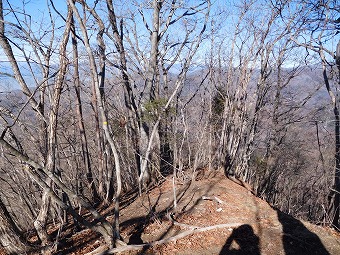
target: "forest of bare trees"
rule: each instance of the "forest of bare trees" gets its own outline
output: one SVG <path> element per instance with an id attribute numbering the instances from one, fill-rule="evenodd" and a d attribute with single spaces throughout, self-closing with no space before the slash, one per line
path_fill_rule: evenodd
<path id="1" fill-rule="evenodd" d="M 110 0 L 20 1 L 0 0 L 0 154 L 0 243 L 10 254 L 19 254 L 29 250 L 40 250 L 45 254 L 52 254 L 58 247 L 57 237 L 51 237 L 46 229 L 49 223 L 59 224 L 59 235 L 63 230 L 63 225 L 71 220 L 102 235 L 108 246 L 112 248 L 121 244 L 119 214 L 121 196 L 130 191 L 141 193 L 168 177 L 173 178 L 174 190 L 177 182 L 191 180 L 200 171 L 223 171 L 227 177 L 239 179 L 250 184 L 257 195 L 282 211 L 318 224 L 328 225 L 339 230 L 340 176 L 340 117 L 339 108 L 340 64 L 340 7 L 337 0 L 271 0 L 213 1 L 154 0 L 114 1 Z M 107 206 L 114 203 L 115 211 L 114 224 L 109 223 L 97 210 L 98 205 Z M 32 244 L 27 237 L 35 232 L 40 240 Z M 91 219 L 83 217 L 81 210 L 91 214 Z"/>

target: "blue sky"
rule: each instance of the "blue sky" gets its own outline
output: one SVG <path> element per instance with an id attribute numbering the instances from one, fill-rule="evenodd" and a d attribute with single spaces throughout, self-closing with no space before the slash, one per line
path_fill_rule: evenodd
<path id="1" fill-rule="evenodd" d="M 25 17 L 27 22 L 31 22 L 31 26 L 35 34 L 40 35 L 42 39 L 48 41 L 48 34 L 44 36 L 44 32 L 50 24 L 50 20 L 47 7 L 50 3 L 50 0 L 3 0 L 5 17 L 5 20 L 11 21 L 15 18 L 8 11 L 9 7 L 7 1 L 9 1 L 10 5 L 16 10 L 22 10 L 25 6 L 25 14 L 18 12 L 19 18 L 22 19 Z M 237 0 L 212 0 L 213 5 L 211 11 L 215 19 L 217 14 L 218 14 L 225 10 L 227 11 L 217 18 L 222 22 L 221 25 L 216 32 L 216 35 L 220 34 L 221 38 L 218 39 L 225 40 L 225 45 L 224 50 L 228 51 L 228 39 L 230 42 L 235 27 L 235 23 L 239 15 L 237 9 L 232 5 L 236 4 L 241 5 L 241 1 Z M 114 1 L 114 3 L 118 13 L 121 11 L 126 12 L 128 8 L 137 2 L 146 2 L 141 0 L 131 1 Z M 211 41 L 207 40 L 201 44 L 201 49 L 197 57 L 202 63 L 206 54 L 205 50 L 209 50 Z M 54 0 L 55 8 L 64 15 L 66 14 L 66 4 L 67 0 Z M 8 63 L 6 65 L 7 58 L 6 58 L 0 48 L 0 71 L 4 72 L 9 70 Z M 137 8 L 134 8 L 137 19 L 138 33 L 144 31 L 144 35 L 148 36 L 139 14 Z M 261 19 L 264 12 L 264 4 L 262 8 L 254 9 L 253 12 L 257 14 L 256 18 Z M 17 57 L 17 60 L 22 60 L 21 53 L 14 48 L 14 52 Z M 60 18 L 53 10 L 52 12 L 58 28 L 58 21 Z M 175 29 L 171 36 L 180 36 L 181 31 Z M 337 41 L 329 41 L 330 48 L 335 48 Z M 151 9 L 145 11 L 147 15 L 151 16 Z M 187 1 L 195 4 L 200 1 L 189 0 Z M 62 27 L 60 30 L 56 29 L 56 33 L 62 33 L 63 29 Z M 259 5 L 264 0 L 258 0 L 256 4 Z M 87 1 L 91 7 L 93 1 Z M 7 30 L 11 29 L 10 25 L 7 24 Z M 217 36 L 215 42 L 218 42 Z M 142 39 L 140 43 L 144 43 Z M 207 32 L 210 32 L 208 27 Z M 57 41 L 55 44 L 58 45 Z"/>

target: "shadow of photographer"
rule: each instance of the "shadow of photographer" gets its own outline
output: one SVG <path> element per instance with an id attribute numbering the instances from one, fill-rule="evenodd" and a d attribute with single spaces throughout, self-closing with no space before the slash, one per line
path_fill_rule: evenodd
<path id="1" fill-rule="evenodd" d="M 220 255 L 250 255 L 248 254 L 256 255 L 260 255 L 259 241 L 259 237 L 254 233 L 253 229 L 250 225 L 246 224 L 245 224 L 233 230 L 232 234 L 230 236 L 227 240 L 225 244 L 219 254 Z"/>
<path id="2" fill-rule="evenodd" d="M 304 254 L 313 255 L 328 255 L 330 254 L 325 247 L 318 236 L 318 235 L 312 232 L 304 226 L 304 224 L 300 221 L 291 216 L 284 213 L 276 209 L 278 218 L 282 226 L 283 235 L 282 236 L 282 240 L 285 252 L 286 255 L 306 255 Z"/>

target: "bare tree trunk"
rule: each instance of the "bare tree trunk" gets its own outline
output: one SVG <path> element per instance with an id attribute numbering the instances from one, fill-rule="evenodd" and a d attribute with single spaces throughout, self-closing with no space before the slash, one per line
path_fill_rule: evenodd
<path id="1" fill-rule="evenodd" d="M 339 110 L 337 106 L 334 106 L 335 127 L 335 138 L 336 143 L 335 150 L 335 162 L 334 185 L 334 195 L 332 207 L 333 207 L 334 213 L 332 224 L 338 229 L 340 229 L 339 221 L 340 213 L 340 119 Z"/>
<path id="2" fill-rule="evenodd" d="M 326 64 L 327 66 L 327 61 L 324 54 L 323 50 L 319 50 L 319 54 L 322 60 L 323 76 L 326 88 L 331 100 L 333 108 L 334 119 L 334 123 L 335 149 L 335 165 L 334 180 L 333 185 L 334 189 L 331 189 L 329 197 L 329 202 L 330 202 L 328 211 L 332 218 L 332 225 L 339 229 L 339 219 L 340 207 L 339 209 L 340 201 L 340 142 L 340 115 L 338 105 L 338 98 L 333 92 L 330 85 L 327 73 Z M 338 69 L 340 72 L 340 40 L 337 46 L 336 56 L 335 56 Z M 340 85 L 340 80 L 338 82 Z"/>
<path id="3" fill-rule="evenodd" d="M 13 72 L 15 78 L 21 87 L 21 88 L 23 92 L 29 99 L 34 110 L 38 111 L 38 104 L 32 94 L 21 73 L 17 62 L 15 58 L 11 47 L 7 37 L 6 38 L 5 31 L 5 25 L 3 13 L 3 4 L 2 0 L 0 0 L 0 44 L 12 67 Z"/>
<path id="4" fill-rule="evenodd" d="M 103 235 L 105 241 L 109 247 L 113 247 L 113 230 L 111 224 L 107 221 L 85 200 L 79 196 L 65 185 L 54 173 L 49 171 L 35 161 L 30 158 L 26 155 L 16 149 L 5 140 L 4 137 L 0 137 L 0 144 L 14 156 L 24 164 L 23 169 L 37 184 L 43 188 L 52 200 L 52 201 L 71 214 L 78 222 L 87 227 Z M 81 206 L 90 212 L 94 219 L 93 222 L 88 221 L 84 218 L 75 212 L 71 206 L 64 203 L 56 194 L 46 182 L 42 178 L 42 176 L 46 176 L 56 185 L 72 199 Z"/>
<path id="5" fill-rule="evenodd" d="M 82 157 L 83 162 L 85 167 L 87 181 L 91 194 L 91 198 L 93 202 L 97 203 L 99 202 L 99 198 L 93 177 L 89 152 L 88 147 L 87 137 L 86 136 L 84 123 L 82 106 L 81 97 L 81 90 L 79 74 L 78 48 L 78 44 L 75 32 L 74 20 L 72 16 L 71 24 L 72 28 L 71 30 L 72 32 L 73 62 L 74 68 L 74 84 L 76 95 L 76 109 L 78 120 L 78 124 L 79 132 L 81 137 Z"/>
<path id="6" fill-rule="evenodd" d="M 160 35 L 159 37 L 160 21 L 160 12 L 163 4 L 163 0 L 161 1 L 153 0 L 152 3 L 153 7 L 152 30 L 150 41 L 151 45 L 150 56 L 148 63 L 146 75 L 145 88 L 146 95 L 144 96 L 143 103 L 149 103 L 153 105 L 155 99 L 158 98 L 159 87 L 158 62 L 158 51 L 159 43 Z M 158 133 L 159 123 L 156 125 L 151 120 L 147 121 L 147 118 L 142 111 L 142 115 L 140 127 L 140 145 L 142 158 L 141 161 L 141 171 L 139 175 L 139 182 L 142 183 L 138 186 L 148 185 L 151 181 L 151 164 L 147 164 L 150 160 L 152 155 L 151 150 L 153 150 L 156 143 L 151 144 L 152 148 L 149 149 L 150 140 L 158 139 Z M 156 134 L 152 130 L 156 127 Z"/>
<path id="7" fill-rule="evenodd" d="M 9 254 L 24 254 L 27 250 L 29 248 L 29 244 L 25 242 L 21 232 L 13 220 L 11 216 L 6 207 L 0 197 L 0 237 L 1 235 L 0 242 L 1 244 Z"/>
<path id="8" fill-rule="evenodd" d="M 89 59 L 92 79 L 94 84 L 93 86 L 96 94 L 98 106 L 99 111 L 105 136 L 112 151 L 115 163 L 116 183 L 117 186 L 115 196 L 115 235 L 114 237 L 116 242 L 120 238 L 119 229 L 119 202 L 122 188 L 121 173 L 119 154 L 117 147 L 112 134 L 109 129 L 110 125 L 106 114 L 104 100 L 103 96 L 104 96 L 103 86 L 105 77 L 105 45 L 102 37 L 104 32 L 104 25 L 101 19 L 93 9 L 89 9 L 91 13 L 96 19 L 99 26 L 99 31 L 97 35 L 97 39 L 98 45 L 100 49 L 99 53 L 100 61 L 100 73 L 98 78 L 97 67 L 93 51 L 92 51 L 89 38 L 86 27 L 84 22 L 81 18 L 79 13 L 73 1 L 71 0 L 67 0 L 72 8 L 77 19 L 84 38 L 84 42 L 87 54 Z M 110 246 L 114 244 L 111 242 Z"/>
<path id="9" fill-rule="evenodd" d="M 335 191 L 334 192 L 333 205 L 334 215 L 332 224 L 338 229 L 340 229 L 340 225 L 339 221 L 340 217 L 340 117 L 338 105 L 336 100 L 333 104 L 334 108 L 333 109 L 335 120 L 335 163 L 334 183 L 334 187 Z M 338 70 L 338 85 L 340 85 L 340 40 L 338 41 L 336 52 L 336 63 Z M 327 86 L 328 82 L 328 81 L 325 70 L 324 71 L 324 78 Z"/>
<path id="10" fill-rule="evenodd" d="M 116 17 L 112 0 L 107 0 L 107 7 L 109 14 L 109 18 L 112 29 L 114 39 L 116 48 L 119 54 L 119 68 L 123 81 L 124 87 L 124 102 L 126 107 L 128 111 L 128 115 L 126 124 L 127 126 L 127 134 L 133 146 L 133 151 L 135 159 L 135 165 L 137 169 L 137 173 L 140 173 L 141 163 L 140 136 L 139 136 L 141 127 L 139 126 L 141 121 L 140 116 L 136 102 L 135 98 L 135 94 L 128 75 L 126 53 L 123 41 L 124 37 L 123 24 L 123 20 L 121 20 L 120 25 L 120 31 L 119 33 L 117 22 L 117 17 Z"/>
<path id="11" fill-rule="evenodd" d="M 21 86 L 22 90 L 27 97 L 29 97 L 33 109 L 38 112 L 41 116 L 43 114 L 39 110 L 39 105 L 34 98 L 25 81 L 19 69 L 19 67 L 16 61 L 11 47 L 6 36 L 5 35 L 4 22 L 0 22 L 0 43 L 12 66 L 13 71 L 16 79 Z M 48 236 L 46 230 L 46 222 L 49 205 L 49 200 L 46 192 L 44 190 L 44 194 L 42 200 L 42 204 L 40 212 L 34 224 L 37 229 L 39 237 L 44 245 L 48 243 Z M 50 130 L 52 130 L 49 137 L 49 154 L 47 157 L 47 164 L 53 172 L 54 165 L 55 140 L 55 134 L 56 130 L 54 125 L 56 122 L 56 112 L 52 112 L 50 119 Z M 58 86 L 62 86 L 63 79 L 66 71 L 66 64 L 65 65 L 64 70 L 60 70 L 59 77 L 57 81 L 57 87 L 55 92 L 55 99 L 59 105 L 59 101 L 57 97 L 58 93 L 60 98 L 60 89 Z M 66 47 L 69 31 L 69 26 L 67 26 L 65 30 L 63 43 L 66 45 L 61 45 L 61 49 Z M 4 20 L 3 13 L 3 5 L 1 0 L 0 3 L 0 20 L 3 21 Z M 66 62 L 62 60 L 61 67 L 63 62 Z M 70 18 L 70 11 L 68 16 Z M 57 110 L 57 108 L 53 110 Z"/>
<path id="12" fill-rule="evenodd" d="M 106 192 L 105 201 L 108 205 L 109 204 L 111 203 L 113 198 L 114 198 L 114 183 L 113 179 L 114 169 L 114 164 L 112 164 L 112 160 L 109 160 L 113 157 L 112 156 L 111 150 L 109 146 L 106 146 L 105 150 L 106 154 L 106 167 L 107 171 L 106 182 Z"/>
<path id="13" fill-rule="evenodd" d="M 101 198 L 104 198 L 105 194 L 103 178 L 104 176 L 104 144 L 103 140 L 104 140 L 100 127 L 99 113 L 98 110 L 98 100 L 96 94 L 95 89 L 93 86 L 92 93 L 92 106 L 94 111 L 95 127 L 95 133 L 97 149 L 97 159 L 98 179 L 98 193 Z"/>
<path id="14" fill-rule="evenodd" d="M 161 121 L 159 129 L 160 154 L 160 173 L 165 176 L 167 176 L 173 172 L 173 153 L 170 144 L 169 130 L 170 122 L 170 117 L 169 110 L 166 110 L 164 114 L 165 114 L 163 121 Z"/>
<path id="15" fill-rule="evenodd" d="M 242 101 L 239 109 L 237 102 L 245 100 L 245 95 L 246 91 L 239 85 L 236 89 L 236 91 L 232 91 L 232 79 L 234 75 L 234 67 L 233 69 L 235 48 L 237 35 L 241 31 L 240 24 L 243 19 L 247 9 L 240 14 L 230 47 L 229 60 L 227 66 L 228 67 L 226 81 L 225 88 L 228 94 L 224 96 L 224 105 L 222 115 L 222 127 L 220 131 L 220 137 L 215 154 L 218 167 L 222 167 L 226 175 L 234 176 L 234 163 L 237 150 L 240 142 L 243 123 L 242 116 L 242 112 L 246 104 Z M 219 56 L 220 59 L 218 68 L 221 72 L 218 74 L 222 76 L 223 67 L 221 61 L 221 56 Z"/>
<path id="16" fill-rule="evenodd" d="M 133 169 L 135 169 L 137 176 L 141 170 L 141 162 L 140 135 L 141 129 L 140 125 L 141 121 L 140 118 L 140 114 L 136 102 L 136 97 L 128 75 L 126 51 L 125 50 L 124 43 L 123 18 L 120 22 L 120 32 L 117 24 L 117 19 L 112 1 L 113 0 L 107 0 L 107 7 L 109 14 L 110 25 L 111 25 L 113 34 L 113 38 L 117 51 L 119 54 L 119 63 L 118 68 L 120 71 L 124 86 L 123 85 L 124 93 L 124 102 L 128 112 L 128 116 L 126 118 L 126 125 L 125 129 L 126 133 L 126 142 L 127 148 L 126 152 L 129 156 L 129 143 L 131 142 L 132 146 L 131 146 L 134 157 L 134 164 Z"/>
<path id="17" fill-rule="evenodd" d="M 72 12 L 70 8 L 68 8 L 68 12 L 65 30 L 63 36 L 60 46 L 60 69 L 56 81 L 54 89 L 53 102 L 51 102 L 51 108 L 48 131 L 48 152 L 47 157 L 46 168 L 53 174 L 55 170 L 56 153 L 57 141 L 57 131 L 58 115 L 60 103 L 61 92 L 62 90 L 67 69 L 68 61 L 66 57 L 66 49 L 71 27 L 71 22 Z M 38 234 L 43 246 L 49 245 L 49 238 L 47 232 L 46 226 L 48 214 L 50 203 L 49 193 L 48 189 L 43 191 L 42 203 L 39 214 L 34 224 Z M 46 249 L 46 254 L 50 253 L 49 249 Z"/>
<path id="18" fill-rule="evenodd" d="M 47 191 L 43 191 L 43 193 L 40 206 L 39 213 L 37 217 L 34 222 L 34 226 L 37 232 L 39 238 L 41 242 L 42 246 L 47 246 L 49 243 L 49 236 L 47 232 L 47 221 L 50 205 L 50 198 Z M 49 187 L 51 184 L 51 182 L 49 182 Z"/>

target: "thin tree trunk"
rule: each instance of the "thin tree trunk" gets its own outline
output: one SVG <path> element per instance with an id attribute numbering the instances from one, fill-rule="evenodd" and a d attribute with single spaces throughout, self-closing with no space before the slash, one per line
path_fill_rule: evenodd
<path id="1" fill-rule="evenodd" d="M 68 61 L 66 57 L 66 48 L 69 37 L 71 27 L 70 24 L 70 20 L 72 16 L 72 12 L 70 8 L 68 8 L 68 12 L 66 26 L 60 46 L 60 69 L 56 81 L 54 89 L 53 101 L 51 104 L 51 108 L 49 124 L 48 131 L 48 152 L 47 156 L 46 169 L 52 173 L 54 173 L 55 169 L 56 154 L 57 140 L 57 133 L 58 114 L 60 103 L 61 92 L 62 90 L 67 69 Z M 34 224 L 38 234 L 43 246 L 48 246 L 49 240 L 46 228 L 48 213 L 50 205 L 49 190 L 43 190 L 42 204 L 38 216 Z M 45 254 L 50 254 L 49 249 L 45 249 Z"/>
<path id="2" fill-rule="evenodd" d="M 47 232 L 47 222 L 48 214 L 50 206 L 50 198 L 48 192 L 49 191 L 44 190 L 43 193 L 40 206 L 39 213 L 37 217 L 34 222 L 34 226 L 37 232 L 39 238 L 41 242 L 42 246 L 47 246 L 49 243 L 49 236 Z M 51 182 L 49 182 L 49 187 L 51 184 Z"/>
<path id="3" fill-rule="evenodd" d="M 154 100 L 158 98 L 158 93 L 159 91 L 158 86 L 159 82 L 158 67 L 158 53 L 159 41 L 160 17 L 160 13 L 163 3 L 163 1 L 152 0 L 153 10 L 152 31 L 150 39 L 151 45 L 150 58 L 148 62 L 145 85 L 145 90 L 147 94 L 144 98 L 143 103 L 149 102 L 152 106 Z M 151 158 L 151 148 L 149 148 L 149 145 L 153 147 L 155 145 L 149 142 L 159 136 L 158 135 L 159 120 L 157 124 L 153 124 L 152 121 L 147 121 L 142 117 L 140 127 L 140 145 L 142 157 L 141 162 L 141 171 L 139 177 L 140 187 L 144 185 L 148 185 L 151 180 L 151 175 L 150 164 L 147 164 Z M 155 127 L 157 129 L 155 134 L 154 131 Z"/>
<path id="4" fill-rule="evenodd" d="M 338 99 L 331 89 L 329 81 L 327 74 L 326 65 L 327 62 L 325 58 L 324 54 L 322 50 L 320 50 L 319 53 L 322 61 L 323 75 L 324 80 L 327 91 L 331 99 L 335 121 L 334 125 L 335 125 L 334 135 L 335 137 L 335 165 L 334 180 L 333 184 L 335 189 L 330 191 L 330 200 L 329 211 L 332 215 L 332 225 L 339 229 L 340 207 L 339 209 L 340 203 L 340 144 L 340 115 L 338 105 Z M 336 62 L 339 72 L 340 70 L 340 40 L 337 45 L 336 58 Z M 338 82 L 340 86 L 340 77 Z"/>
<path id="5" fill-rule="evenodd" d="M 338 229 L 340 229 L 339 221 L 340 213 L 340 161 L 340 119 L 339 110 L 337 106 L 338 105 L 335 105 L 333 111 L 334 109 L 335 125 L 335 143 L 336 141 L 335 150 L 335 160 L 336 166 L 335 164 L 334 182 L 334 186 L 335 190 L 334 195 L 333 205 L 334 214 L 332 224 Z"/>
<path id="6" fill-rule="evenodd" d="M 119 70 L 120 70 L 124 86 L 124 101 L 125 105 L 128 110 L 128 118 L 126 123 L 127 127 L 127 133 L 129 137 L 129 141 L 131 141 L 133 145 L 133 151 L 135 158 L 135 162 L 137 173 L 140 173 L 141 164 L 140 143 L 139 131 L 141 127 L 139 126 L 140 120 L 140 116 L 135 99 L 135 95 L 128 76 L 126 53 L 123 41 L 124 36 L 123 27 L 123 20 L 121 20 L 120 25 L 120 31 L 119 33 L 117 22 L 117 17 L 116 17 L 112 0 L 107 0 L 107 7 L 109 14 L 109 18 L 112 29 L 114 39 L 116 48 L 119 54 Z"/>
<path id="7" fill-rule="evenodd" d="M 334 177 L 334 185 L 335 190 L 333 206 L 334 208 L 334 213 L 333 224 L 336 228 L 340 229 L 340 225 L 339 221 L 340 215 L 340 118 L 338 106 L 336 101 L 334 105 L 335 125 L 335 157 L 336 163 Z M 340 40 L 338 41 L 336 52 L 336 62 L 338 70 L 338 85 L 340 85 Z"/>
<path id="8" fill-rule="evenodd" d="M 23 237 L 21 232 L 13 220 L 11 216 L 6 207 L 0 197 L 0 237 L 1 235 L 0 242 L 1 244 L 9 254 L 23 254 L 28 250 L 29 246 L 27 242 L 26 243 Z"/>
<path id="9" fill-rule="evenodd" d="M 114 246 L 112 241 L 113 233 L 111 224 L 107 221 L 85 200 L 79 196 L 73 191 L 69 188 L 53 173 L 49 171 L 38 163 L 22 153 L 16 149 L 11 145 L 2 137 L 0 137 L 0 143 L 5 149 L 19 160 L 26 163 L 23 168 L 24 171 L 40 186 L 47 192 L 52 201 L 58 205 L 63 209 L 69 212 L 78 222 L 87 227 L 103 235 L 105 241 L 110 248 Z M 81 206 L 90 212 L 94 219 L 93 222 L 88 221 L 75 212 L 71 206 L 64 203 L 41 177 L 42 175 L 47 177 L 72 199 Z"/>
<path id="10" fill-rule="evenodd" d="M 86 28 L 84 22 L 81 18 L 77 9 L 73 1 L 72 0 L 68 0 L 75 14 L 77 19 L 84 38 L 84 42 L 87 53 L 89 58 L 91 75 L 93 80 L 94 86 L 93 86 L 96 94 L 98 106 L 99 111 L 105 136 L 109 144 L 113 154 L 115 164 L 116 176 L 116 182 L 117 186 L 115 196 L 115 237 L 117 242 L 120 237 L 119 230 L 119 203 L 122 186 L 119 153 L 117 147 L 109 129 L 109 125 L 107 116 L 105 111 L 105 107 L 104 100 L 102 96 L 104 90 L 101 90 L 103 87 L 105 75 L 105 46 L 102 38 L 104 31 L 104 26 L 99 16 L 91 9 L 94 16 L 99 25 L 100 29 L 99 33 L 97 34 L 97 38 L 98 46 L 101 48 L 99 53 L 101 60 L 101 70 L 100 79 L 98 76 L 97 67 L 93 52 L 91 48 L 89 39 Z"/>
<path id="11" fill-rule="evenodd" d="M 76 95 L 76 109 L 78 120 L 78 126 L 81 139 L 82 154 L 82 158 L 85 168 L 87 183 L 89 187 L 91 193 L 91 197 L 92 201 L 96 203 L 99 202 L 99 196 L 95 184 L 92 171 L 87 139 L 85 131 L 85 127 L 84 123 L 81 98 L 81 90 L 79 74 L 78 48 L 77 38 L 76 38 L 74 22 L 73 16 L 71 22 L 72 30 L 71 28 L 72 34 L 73 60 L 74 70 L 74 84 Z"/>

